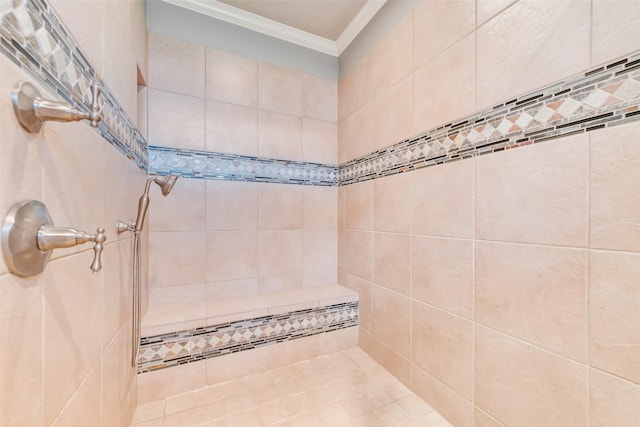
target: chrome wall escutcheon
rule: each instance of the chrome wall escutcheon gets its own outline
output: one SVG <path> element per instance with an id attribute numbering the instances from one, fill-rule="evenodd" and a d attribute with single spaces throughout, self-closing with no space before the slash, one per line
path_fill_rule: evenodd
<path id="1" fill-rule="evenodd" d="M 37 88 L 29 82 L 21 81 L 16 84 L 12 92 L 12 101 L 15 114 L 20 124 L 27 132 L 36 133 L 40 130 L 44 121 L 53 121 L 66 122 L 82 120 L 86 119 L 90 121 L 91 126 L 97 127 L 101 119 L 98 99 L 101 93 L 101 87 L 95 82 L 91 84 L 92 98 L 92 102 L 88 113 L 72 106 L 65 102 L 49 100 L 42 98 Z"/>
<path id="2" fill-rule="evenodd" d="M 30 277 L 41 273 L 46 265 L 52 251 L 43 251 L 38 248 L 36 236 L 41 227 L 51 225 L 52 221 L 44 204 L 35 200 L 27 200 L 15 204 L 11 207 L 5 218 L 2 229 L 2 249 L 6 265 L 11 273 L 24 277 Z"/>
<path id="3" fill-rule="evenodd" d="M 106 238 L 103 227 L 98 228 L 96 234 L 91 234 L 68 227 L 54 227 L 50 216 L 44 204 L 36 200 L 26 200 L 12 205 L 6 216 L 2 228 L 2 249 L 5 262 L 10 272 L 21 277 L 30 277 L 42 273 L 54 248 L 66 248 L 89 242 L 94 242 L 94 258 L 90 267 L 93 272 L 98 272 L 102 268 L 101 259 L 103 249 Z"/>

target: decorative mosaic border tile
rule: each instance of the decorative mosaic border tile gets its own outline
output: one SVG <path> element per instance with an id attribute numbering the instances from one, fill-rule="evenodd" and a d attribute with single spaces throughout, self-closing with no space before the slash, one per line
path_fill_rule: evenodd
<path id="1" fill-rule="evenodd" d="M 359 305 L 356 301 L 260 317 L 214 325 L 201 328 L 142 338 L 138 358 L 138 373 L 142 373 L 252 349 L 341 329 L 357 326 L 359 318 Z"/>
<path id="2" fill-rule="evenodd" d="M 338 166 L 149 146 L 103 80 L 99 82 L 103 86 L 102 107 L 103 119 L 96 131 L 143 170 L 162 174 L 179 173 L 182 177 L 327 186 L 345 185 L 526 145 L 560 137 L 618 125 L 640 119 L 640 52 L 629 56 L 429 131 L 421 135 L 345 163 Z M 90 101 L 90 84 L 96 77 L 95 70 L 63 24 L 45 0 L 14 0 L 0 2 L 0 51 L 35 78 L 50 91 L 80 109 L 88 111 L 87 105 Z"/>
<path id="3" fill-rule="evenodd" d="M 87 104 L 91 103 L 90 85 L 96 78 L 96 72 L 69 32 L 50 6 L 43 0 L 14 0 L 0 2 L 0 51 L 20 67 L 29 73 L 50 91 L 81 110 L 88 112 Z M 147 171 L 147 143 L 116 99 L 104 81 L 99 80 L 103 94 L 100 99 L 101 103 L 102 120 L 96 130 L 107 140 L 142 169 Z"/>
<path id="4" fill-rule="evenodd" d="M 183 177 L 209 179 L 308 185 L 323 186 L 337 186 L 338 170 L 337 165 L 327 165 L 315 163 L 300 162 L 247 156 L 190 150 L 185 150 L 163 147 L 149 146 L 149 172 L 165 175 L 170 174 L 178 174 Z"/>
<path id="5" fill-rule="evenodd" d="M 346 185 L 431 166 L 527 145 L 561 137 L 623 124 L 640 119 L 640 52 L 546 87 L 429 131 L 422 135 L 339 165 L 339 185 Z"/>

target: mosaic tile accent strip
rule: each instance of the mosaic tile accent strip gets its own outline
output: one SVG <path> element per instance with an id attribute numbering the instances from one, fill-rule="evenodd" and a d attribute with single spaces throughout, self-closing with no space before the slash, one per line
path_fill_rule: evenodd
<path id="1" fill-rule="evenodd" d="M 421 135 L 340 165 L 339 170 L 339 185 L 345 185 L 504 150 L 511 149 L 557 138 L 623 124 L 640 119 L 640 52 L 630 56 L 546 87 L 429 131 Z"/>
<path id="2" fill-rule="evenodd" d="M 329 165 L 236 155 L 201 151 L 176 149 L 164 147 L 149 146 L 149 171 L 160 175 L 176 174 L 188 178 L 198 178 L 218 180 L 226 180 L 324 186 L 337 186 L 338 169 L 336 165 Z"/>
<path id="3" fill-rule="evenodd" d="M 254 318 L 220 324 L 178 332 L 142 338 L 138 358 L 138 374 L 206 359 L 267 346 L 282 342 L 356 326 L 359 319 L 359 305 L 356 301 Z"/>
<path id="4" fill-rule="evenodd" d="M 64 26 L 51 7 L 43 0 L 18 0 L 8 1 L 2 0 L 0 4 L 0 51 L 20 67 L 32 75 L 41 84 L 49 90 L 72 105 L 86 112 L 91 101 L 90 85 L 96 78 L 96 72 L 69 32 Z M 104 94 L 100 97 L 102 120 L 96 130 L 108 141 L 143 170 L 147 171 L 147 143 L 116 99 L 104 81 L 99 80 Z"/>

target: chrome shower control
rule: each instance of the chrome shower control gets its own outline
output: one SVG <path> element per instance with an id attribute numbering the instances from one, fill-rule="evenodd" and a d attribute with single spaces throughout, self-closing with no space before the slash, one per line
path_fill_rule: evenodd
<path id="1" fill-rule="evenodd" d="M 98 99 L 101 93 L 101 89 L 98 83 L 94 82 L 91 86 L 92 96 L 92 101 L 89 112 L 85 112 L 72 106 L 65 102 L 50 100 L 42 98 L 37 88 L 28 82 L 21 81 L 17 83 L 12 92 L 12 100 L 15 114 L 20 124 L 27 132 L 36 133 L 41 129 L 43 121 L 53 121 L 66 122 L 84 120 L 89 120 L 92 127 L 98 127 L 101 118 Z"/>
<path id="2" fill-rule="evenodd" d="M 19 276 L 26 277 L 37 275 L 43 271 L 49 259 L 53 249 L 71 247 L 88 242 L 94 242 L 94 258 L 90 267 L 93 272 L 98 272 L 102 268 L 101 257 L 106 239 L 103 227 L 98 228 L 96 234 L 90 234 L 73 228 L 52 226 L 52 221 L 44 204 L 35 200 L 27 200 L 14 204 L 5 218 L 2 229 L 2 247 L 4 258 L 10 272 Z"/>
<path id="3" fill-rule="evenodd" d="M 134 220 L 130 220 L 126 223 L 122 221 L 118 221 L 116 224 L 116 230 L 118 234 L 120 234 L 126 231 L 132 231 L 134 230 L 135 222 Z"/>
<path id="4" fill-rule="evenodd" d="M 95 236 L 95 240 L 92 240 L 96 243 L 94 247 L 94 259 L 90 267 L 91 270 L 95 273 L 99 272 L 102 268 L 102 264 L 101 260 L 102 254 L 104 247 L 104 242 L 106 241 L 106 237 L 104 233 L 106 229 L 99 227 Z"/>

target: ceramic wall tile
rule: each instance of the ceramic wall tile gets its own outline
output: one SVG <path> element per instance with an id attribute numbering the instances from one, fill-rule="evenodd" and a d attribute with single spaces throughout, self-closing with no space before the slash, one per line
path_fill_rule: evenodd
<path id="1" fill-rule="evenodd" d="M 312 230 L 303 230 L 302 260 L 303 282 L 303 286 L 329 284 L 337 282 L 337 230 L 333 229 L 316 229 Z"/>
<path id="2" fill-rule="evenodd" d="M 99 2 L 90 2 L 59 0 L 51 0 L 51 4 L 55 11 L 72 33 L 78 42 L 83 52 L 90 60 L 96 69 L 102 70 L 102 32 L 103 28 L 102 19 L 102 4 Z"/>
<path id="3" fill-rule="evenodd" d="M 471 34 L 428 62 L 414 73 L 413 90 L 413 133 L 417 134 L 463 117 L 473 112 L 476 106 L 474 98 L 475 92 L 475 35 Z M 452 3 L 462 3 L 456 1 Z"/>
<path id="4" fill-rule="evenodd" d="M 134 374 L 134 368 L 130 367 L 131 349 L 131 326 L 127 324 L 122 326 L 110 344 L 105 350 L 102 360 L 102 418 L 103 416 L 102 425 L 111 425 L 116 426 L 118 422 L 118 417 L 121 416 L 122 408 L 126 406 L 127 396 L 129 389 L 129 385 Z"/>
<path id="5" fill-rule="evenodd" d="M 202 256 L 195 257 L 191 254 L 206 254 L 206 236 L 200 231 L 195 232 L 150 232 L 149 237 L 149 283 L 151 287 L 173 286 L 183 284 L 204 283 L 206 274 L 206 259 Z"/>
<path id="6" fill-rule="evenodd" d="M 349 274 L 346 274 L 341 284 L 346 287 L 357 292 L 359 296 L 359 327 L 369 332 L 372 332 L 373 320 L 373 306 L 372 283 Z"/>
<path id="7" fill-rule="evenodd" d="M 43 332 L 43 289 L 51 280 L 51 275 L 46 273 L 30 279 L 20 279 L 12 275 L 0 275 L 0 327 L 2 344 L 0 352 L 0 359 L 2 363 L 0 370 L 0 395 L 2 399 L 0 403 L 0 423 L 4 425 L 40 425 L 43 421 L 43 370 L 42 363 L 44 352 L 42 340 Z M 68 394 L 68 389 L 63 387 L 64 392 Z"/>
<path id="8" fill-rule="evenodd" d="M 374 99 L 377 89 L 372 71 L 374 68 L 374 54 L 371 52 L 358 62 L 358 64 L 349 72 L 347 84 L 348 85 L 347 98 L 347 114 L 351 114 L 359 110 L 373 99 Z"/>
<path id="9" fill-rule="evenodd" d="M 148 177 L 147 173 L 137 168 L 132 168 L 130 160 L 126 158 L 113 146 L 107 146 L 103 151 L 102 180 L 103 184 L 103 224 L 110 243 L 116 240 L 128 240 L 132 237 L 130 233 L 117 234 L 116 222 L 135 219 L 137 205 L 145 187 L 145 181 Z M 156 208 L 150 208 L 145 228 L 149 226 L 152 214 Z M 162 193 L 154 191 L 154 201 L 160 202 L 163 197 L 155 196 Z M 95 230 L 96 225 L 88 225 L 88 231 Z"/>
<path id="10" fill-rule="evenodd" d="M 355 112 L 343 121 L 344 131 L 344 151 L 345 160 L 352 160 L 356 158 L 364 156 L 374 151 L 374 145 L 373 122 L 375 103 L 370 101 L 362 108 Z"/>
<path id="11" fill-rule="evenodd" d="M 207 233 L 207 256 L 206 260 L 207 270 L 207 281 L 212 282 L 217 281 L 243 279 L 257 277 L 258 267 L 258 235 L 257 230 L 253 231 L 219 231 Z"/>
<path id="12" fill-rule="evenodd" d="M 258 183 L 215 181 L 206 181 L 206 196 L 207 230 L 257 230 L 258 226 Z"/>
<path id="13" fill-rule="evenodd" d="M 587 370 L 585 366 L 528 345 L 509 337 L 481 327 L 475 327 L 475 405 L 506 425 L 536 426 L 541 424 L 551 426 L 587 425 Z"/>
<path id="14" fill-rule="evenodd" d="M 590 419 L 590 425 L 595 427 L 615 425 L 624 426 L 630 426 L 640 423 L 640 385 L 626 381 L 598 370 L 590 369 L 590 409 L 589 413 Z"/>
<path id="15" fill-rule="evenodd" d="M 302 190 L 303 209 L 302 214 L 303 227 L 306 229 L 317 228 L 336 228 L 338 219 L 338 194 L 340 190 L 335 188 L 310 186 L 305 186 Z"/>
<path id="16" fill-rule="evenodd" d="M 260 277 L 290 274 L 299 274 L 302 270 L 302 234 L 301 230 L 262 230 L 259 232 L 258 253 L 258 272 Z"/>
<path id="17" fill-rule="evenodd" d="M 373 336 L 381 341 L 404 357 L 408 359 L 411 353 L 411 301 L 409 297 L 402 295 L 379 286 L 373 285 L 373 309 L 375 314 L 373 318 Z"/>
<path id="18" fill-rule="evenodd" d="M 302 220 L 303 188 L 301 186 L 274 184 L 259 184 L 258 189 L 258 225 L 261 230 L 286 229 L 298 229 L 302 228 Z"/>
<path id="19" fill-rule="evenodd" d="M 632 42 L 639 36 L 637 23 L 640 19 L 640 7 L 636 2 L 622 1 L 613 2 L 604 0 L 593 0 L 592 5 L 592 20 L 591 27 L 592 36 L 591 47 L 591 58 L 593 66 L 598 65 L 637 50 L 637 45 Z"/>
<path id="20" fill-rule="evenodd" d="M 101 391 L 101 365 L 99 362 L 88 374 L 73 396 L 60 414 L 51 425 L 56 427 L 80 425 L 90 425 L 96 422 L 96 414 L 101 414 L 103 407 L 100 399 Z"/>
<path id="21" fill-rule="evenodd" d="M 374 197 L 373 204 L 373 212 L 374 230 L 381 231 L 403 233 L 411 233 L 411 220 L 412 210 L 411 206 L 412 188 L 412 177 L 408 174 L 401 174 L 380 179 L 375 180 L 373 186 Z"/>
<path id="22" fill-rule="evenodd" d="M 206 100 L 206 146 L 207 150 L 217 152 L 254 156 L 258 155 L 258 113 L 255 108 L 215 101 Z"/>
<path id="23" fill-rule="evenodd" d="M 360 278 L 368 281 L 372 279 L 372 233 L 361 231 L 347 231 L 346 236 L 345 271 Z"/>
<path id="24" fill-rule="evenodd" d="M 476 162 L 475 220 L 476 224 L 476 237 L 481 239 L 585 247 L 586 243 L 587 215 L 586 197 L 587 187 L 587 157 L 588 139 L 586 135 L 578 135 L 536 147 L 530 147 L 479 158 Z"/>
<path id="25" fill-rule="evenodd" d="M 590 134 L 590 182 L 589 206 L 590 218 L 590 247 L 597 248 L 619 250 L 639 251 L 638 235 L 640 227 L 638 223 L 638 196 L 632 183 L 637 182 L 640 177 L 637 166 L 640 161 L 640 151 L 632 142 L 640 127 L 637 123 L 600 131 Z"/>
<path id="26" fill-rule="evenodd" d="M 516 0 L 484 0 L 486 1 L 477 2 L 476 6 L 477 8 L 477 25 L 478 27 L 482 25 L 487 21 L 503 11 L 512 4 L 516 2 Z"/>
<path id="27" fill-rule="evenodd" d="M 44 353 L 43 366 L 44 392 L 43 413 L 45 425 L 51 424 L 60 413 L 67 402 L 80 386 L 82 381 L 99 359 L 102 351 L 102 341 L 99 333 L 102 321 L 101 276 L 92 274 L 88 267 L 87 253 L 82 253 L 53 262 L 49 265 L 44 293 Z M 73 275 L 78 282 L 67 279 Z M 74 363 L 67 363 L 71 358 Z"/>
<path id="28" fill-rule="evenodd" d="M 104 349 L 110 343 L 118 331 L 131 315 L 133 278 L 132 277 L 132 243 L 128 240 L 122 240 L 114 244 L 110 244 L 105 246 L 103 254 L 103 266 L 118 266 L 121 268 L 104 268 L 103 273 L 104 279 L 102 289 L 102 303 L 104 308 L 102 312 L 102 341 Z"/>
<path id="29" fill-rule="evenodd" d="M 475 256 L 475 321 L 581 362 L 586 361 L 586 338 L 587 316 L 585 302 L 587 295 L 587 254 L 585 250 L 483 242 L 477 242 Z"/>
<path id="30" fill-rule="evenodd" d="M 396 378 L 404 384 L 410 387 L 411 379 L 411 362 L 377 339 L 373 339 L 373 358 L 379 363 Z"/>
<path id="31" fill-rule="evenodd" d="M 368 182 L 352 185 L 347 187 L 346 192 L 346 226 L 348 229 L 371 230 L 373 221 L 373 183 Z"/>
<path id="32" fill-rule="evenodd" d="M 183 95 L 149 89 L 149 116 L 148 120 L 149 130 L 149 144 L 159 146 L 201 150 L 205 148 L 205 102 L 203 98 Z"/>
<path id="33" fill-rule="evenodd" d="M 428 168 L 412 173 L 412 197 L 413 201 L 412 224 L 413 233 L 433 236 L 469 238 L 473 236 L 473 223 L 474 160 L 467 160 L 446 165 L 435 168 Z"/>
<path id="34" fill-rule="evenodd" d="M 302 119 L 298 116 L 270 111 L 260 110 L 258 116 L 258 154 L 262 157 L 302 161 Z"/>
<path id="35" fill-rule="evenodd" d="M 470 401 L 473 399 L 473 332 L 474 328 L 472 322 L 417 302 L 412 304 L 412 349 L 411 358 L 414 363 Z"/>
<path id="36" fill-rule="evenodd" d="M 419 4 L 414 10 L 414 37 L 413 58 L 414 70 L 453 45 L 475 29 L 475 15 L 476 3 L 470 0 L 457 0 L 453 1 L 439 0 Z"/>
<path id="37" fill-rule="evenodd" d="M 149 45 L 148 38 L 148 34 L 146 22 L 146 4 L 139 0 L 129 1 L 129 31 L 132 49 L 139 73 L 138 83 L 147 82 L 149 74 L 148 57 L 148 49 Z"/>
<path id="38" fill-rule="evenodd" d="M 298 116 L 302 116 L 302 73 L 294 70 L 262 62 L 258 62 L 258 104 L 259 108 L 270 111 Z"/>
<path id="39" fill-rule="evenodd" d="M 391 289 L 406 295 L 411 295 L 411 246 L 412 240 L 410 235 L 383 233 L 374 233 L 373 238 L 373 282 L 378 285 Z"/>
<path id="40" fill-rule="evenodd" d="M 414 33 L 413 22 L 413 13 L 410 13 L 401 21 L 386 35 L 384 39 L 377 44 L 374 51 L 374 70 L 375 82 L 379 94 L 390 88 L 410 74 L 413 70 L 412 64 L 413 48 L 413 37 Z"/>
<path id="41" fill-rule="evenodd" d="M 8 212 L 12 205 L 21 200 L 32 199 L 41 200 L 43 196 L 42 190 L 43 186 L 42 155 L 37 137 L 26 132 L 21 128 L 15 118 L 11 101 L 11 92 L 16 82 L 26 78 L 26 74 L 7 58 L 3 56 L 0 60 L 0 78 L 1 89 L 0 106 L 0 134 L 2 142 L 0 146 L 0 204 L 0 210 L 4 213 Z M 0 272 L 4 273 L 8 271 L 3 256 L 0 260 Z"/>
<path id="42" fill-rule="evenodd" d="M 414 364 L 412 367 L 412 388 L 416 394 L 431 406 L 451 423 L 456 426 L 469 427 L 474 426 L 474 412 L 472 404 L 457 393 L 429 374 Z"/>
<path id="43" fill-rule="evenodd" d="M 412 281 L 411 294 L 413 298 L 468 319 L 473 319 L 474 307 L 473 295 L 474 289 L 473 241 L 453 239 L 413 236 L 412 243 Z"/>
<path id="44" fill-rule="evenodd" d="M 137 72 L 136 61 L 131 46 L 129 27 L 129 8 L 121 3 L 110 1 L 102 1 L 102 63 L 101 78 L 108 83 L 109 88 L 117 98 L 129 117 L 135 117 L 136 111 Z"/>
<path id="45" fill-rule="evenodd" d="M 559 5 L 531 0 L 518 2 L 477 29 L 476 106 L 482 108 L 517 96 L 588 68 L 590 64 L 590 2 L 580 1 L 564 2 Z M 548 31 L 547 28 L 557 28 L 559 31 Z"/>
<path id="46" fill-rule="evenodd" d="M 304 118 L 302 124 L 302 160 L 306 162 L 329 164 L 334 164 L 338 163 L 337 126 L 335 123 L 330 122 Z"/>
<path id="47" fill-rule="evenodd" d="M 148 84 L 149 88 L 191 96 L 202 97 L 204 92 L 205 84 L 205 47 L 178 40 L 150 34 L 149 39 L 149 79 Z"/>
<path id="48" fill-rule="evenodd" d="M 257 61 L 247 58 L 230 54 L 219 50 L 210 49 L 206 49 L 206 98 L 212 100 L 252 107 L 257 107 L 258 103 L 258 66 Z"/>
<path id="49" fill-rule="evenodd" d="M 640 348 L 637 338 L 640 326 L 637 320 L 639 314 L 635 304 L 639 292 L 636 285 L 640 272 L 638 261 L 639 254 L 590 251 L 589 302 L 590 359 L 591 365 L 635 382 L 640 383 L 640 372 L 638 355 Z"/>
<path id="50" fill-rule="evenodd" d="M 328 80 L 307 74 L 303 74 L 302 81 L 302 115 L 307 118 L 316 119 L 336 123 L 337 121 L 338 95 L 338 84 L 334 81 Z"/>
<path id="51" fill-rule="evenodd" d="M 150 231 L 202 231 L 206 229 L 205 216 L 205 180 L 196 180 L 178 179 L 168 196 L 162 197 L 156 186 L 152 186 L 150 190 L 150 199 L 152 199 L 148 213 L 148 226 Z"/>
<path id="52" fill-rule="evenodd" d="M 413 78 L 407 77 L 380 95 L 376 100 L 372 102 L 373 107 L 373 121 L 372 125 L 373 149 L 375 150 L 390 146 L 416 134 L 412 128 L 412 113 L 414 104 L 413 87 Z"/>
<path id="53" fill-rule="evenodd" d="M 254 278 L 246 279 L 212 282 L 208 282 L 205 287 L 206 297 L 207 300 L 212 300 L 233 296 L 256 294 L 258 290 L 258 281 Z"/>
<path id="54" fill-rule="evenodd" d="M 103 223 L 103 177 L 99 170 L 102 163 L 104 144 L 88 126 L 74 122 L 75 127 L 61 123 L 51 123 L 42 131 L 46 142 L 41 159 L 43 179 L 41 201 L 45 203 L 52 219 L 57 226 L 69 226 L 95 234 L 98 227 L 109 228 L 109 225 Z M 88 249 L 83 245 L 65 249 L 55 249 L 51 258 L 57 258 L 67 254 L 74 253 Z M 67 191 L 61 192 L 61 187 Z"/>

